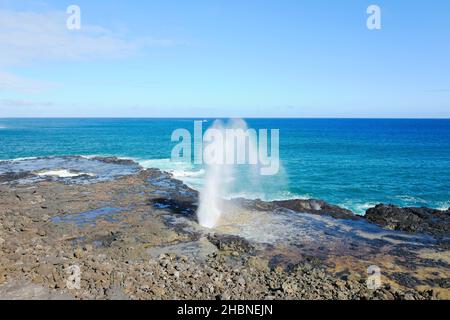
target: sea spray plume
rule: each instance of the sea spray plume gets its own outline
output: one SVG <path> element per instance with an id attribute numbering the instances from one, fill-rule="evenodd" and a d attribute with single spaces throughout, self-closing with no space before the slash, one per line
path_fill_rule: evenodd
<path id="1" fill-rule="evenodd" d="M 248 129 L 246 122 L 240 119 L 230 120 L 226 126 L 219 120 L 215 121 L 212 127 L 205 131 L 204 140 L 207 144 L 203 153 L 206 170 L 205 184 L 200 195 L 200 202 L 197 214 L 200 225 L 210 228 L 215 227 L 218 223 L 223 212 L 223 199 L 236 181 L 237 165 L 242 165 L 246 164 L 253 165 L 258 165 L 258 157 L 257 136 L 256 131 L 252 129 Z"/>
<path id="2" fill-rule="evenodd" d="M 220 218 L 221 214 L 221 191 L 220 184 L 221 174 L 219 165 L 211 165 L 208 169 L 205 177 L 206 181 L 202 191 L 200 194 L 200 201 L 198 210 L 197 214 L 198 220 L 200 225 L 207 228 L 214 228 L 217 224 Z"/>
<path id="3" fill-rule="evenodd" d="M 287 185 L 287 180 L 286 173 L 280 161 L 279 152 L 279 130 L 275 129 L 259 129 L 258 134 L 255 129 L 249 128 L 246 122 L 241 119 L 234 119 L 229 121 L 226 139 L 226 155 L 227 163 L 240 165 L 233 168 L 234 182 L 230 187 L 226 198 L 231 199 L 237 197 L 242 197 L 254 199 L 257 198 L 269 200 Z"/>
<path id="4" fill-rule="evenodd" d="M 199 223 L 202 227 L 212 228 L 216 226 L 220 218 L 221 212 L 221 203 L 224 190 L 222 186 L 227 178 L 227 171 L 224 164 L 224 149 L 223 140 L 224 126 L 221 120 L 216 120 L 212 126 L 205 133 L 204 140 L 207 144 L 204 150 L 203 155 L 206 168 L 205 181 L 203 189 L 200 194 L 200 201 L 197 215 Z"/>

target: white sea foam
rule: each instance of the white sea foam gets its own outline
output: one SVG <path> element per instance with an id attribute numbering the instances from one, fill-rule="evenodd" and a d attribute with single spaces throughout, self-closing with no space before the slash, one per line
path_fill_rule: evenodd
<path id="1" fill-rule="evenodd" d="M 19 162 L 21 161 L 34 160 L 38 158 L 36 157 L 21 157 L 12 159 L 4 160 L 0 160 L 3 161 Z"/>
<path id="2" fill-rule="evenodd" d="M 440 202 L 438 205 L 437 211 L 438 210 L 440 210 L 444 211 L 449 209 L 450 207 L 450 201 L 446 201 L 448 202 Z"/>
<path id="3" fill-rule="evenodd" d="M 379 203 L 361 203 L 363 204 L 359 204 L 355 205 L 355 213 L 359 214 L 364 215 L 367 210 L 376 206 Z"/>
<path id="4" fill-rule="evenodd" d="M 156 168 L 165 171 L 169 171 L 171 172 L 175 170 L 182 169 L 187 169 L 192 168 L 192 165 L 188 163 L 184 162 L 174 162 L 170 160 L 172 159 L 163 158 L 165 159 L 132 159 L 138 162 L 143 168 Z"/>
<path id="5" fill-rule="evenodd" d="M 228 194 L 224 198 L 228 200 L 242 198 L 253 200 L 259 199 L 263 201 L 282 201 L 295 199 L 306 200 L 313 198 L 310 194 L 297 194 L 287 191 L 271 192 L 270 194 L 266 192 L 256 192 L 244 191 L 242 192 L 237 192 Z"/>
<path id="6" fill-rule="evenodd" d="M 347 201 L 345 202 L 337 205 L 341 207 L 352 211 L 356 214 L 359 215 L 364 216 L 367 210 L 374 207 L 379 204 L 379 202 L 377 203 L 373 202 L 357 203 L 351 201 Z"/>
<path id="7" fill-rule="evenodd" d="M 70 178 L 82 176 L 82 175 L 95 176 L 94 174 L 88 173 L 76 172 L 72 172 L 68 170 L 62 169 L 58 170 L 52 170 L 37 172 L 36 174 L 39 176 L 49 176 L 63 178 Z"/>
<path id="8" fill-rule="evenodd" d="M 411 196 L 407 195 L 400 195 L 400 196 L 395 197 L 403 201 L 413 203 L 422 203 L 426 204 L 427 202 L 427 201 L 418 197 Z"/>
<path id="9" fill-rule="evenodd" d="M 203 169 L 201 169 L 197 171 L 182 171 L 174 170 L 173 172 L 173 176 L 176 178 L 196 177 L 197 177 L 201 176 L 205 174 L 205 170 Z"/>
<path id="10" fill-rule="evenodd" d="M 140 160 L 136 160 L 142 167 L 147 169 L 151 168 L 155 168 L 171 173 L 175 177 L 179 178 L 190 177 L 195 177 L 204 175 L 205 171 L 202 169 L 198 169 L 194 168 L 192 164 L 184 162 L 175 162 L 170 159 L 162 159 Z"/>
<path id="11" fill-rule="evenodd" d="M 204 183 L 205 170 L 200 168 L 195 168 L 192 164 L 184 162 L 175 162 L 170 159 L 152 159 L 148 160 L 138 159 L 132 159 L 139 163 L 142 167 L 147 169 L 151 168 L 155 168 L 169 173 L 173 175 L 173 177 L 180 180 L 188 186 L 198 191 L 200 191 Z"/>

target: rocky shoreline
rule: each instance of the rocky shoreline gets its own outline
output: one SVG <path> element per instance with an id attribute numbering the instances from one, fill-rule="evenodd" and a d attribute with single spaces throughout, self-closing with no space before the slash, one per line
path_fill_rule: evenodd
<path id="1" fill-rule="evenodd" d="M 0 299 L 314 299 L 449 299 L 450 254 L 448 249 L 449 233 L 449 210 L 441 211 L 424 208 L 404 208 L 382 205 L 369 209 L 365 217 L 357 216 L 350 211 L 318 200 L 298 200 L 265 202 L 258 200 L 237 199 L 226 202 L 227 218 L 214 231 L 201 228 L 196 222 L 197 193 L 167 173 L 154 169 L 144 170 L 132 161 L 110 158 L 54 157 L 0 163 Z M 369 289 L 366 283 L 370 276 L 366 270 L 371 264 L 381 268 L 382 286 L 375 290 Z M 80 269 L 80 288 L 69 288 L 73 277 L 73 265 Z M 70 173 L 65 177 L 51 175 L 57 169 Z"/>

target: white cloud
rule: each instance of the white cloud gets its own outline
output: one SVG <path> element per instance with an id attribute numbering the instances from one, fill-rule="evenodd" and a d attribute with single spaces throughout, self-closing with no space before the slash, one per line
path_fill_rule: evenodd
<path id="1" fill-rule="evenodd" d="M 42 91 L 47 90 L 58 87 L 59 85 L 55 83 L 46 82 L 18 76 L 12 73 L 4 72 L 0 70 L 0 92 L 5 91 L 12 91 L 22 93 L 36 93 Z"/>
<path id="2" fill-rule="evenodd" d="M 31 107 L 42 106 L 46 107 L 53 106 L 54 104 L 50 102 L 39 102 L 26 100 L 14 99 L 2 99 L 4 100 L 0 100 L 0 107 Z"/>
<path id="3" fill-rule="evenodd" d="M 53 88 L 58 85 L 26 78 L 4 71 L 7 67 L 18 66 L 26 66 L 43 61 L 71 61 L 105 59 L 116 59 L 128 57 L 137 54 L 141 49 L 151 46 L 169 46 L 178 45 L 176 41 L 169 39 L 162 39 L 147 37 L 128 39 L 100 26 L 86 25 L 82 23 L 81 30 L 68 30 L 66 26 L 68 15 L 64 12 L 55 11 L 46 13 L 24 12 L 5 10 L 0 10 L 0 91 L 13 91 L 23 93 L 33 93 Z"/>
<path id="4" fill-rule="evenodd" d="M 105 28 L 98 26 L 82 25 L 81 30 L 67 30 L 66 25 L 66 20 L 68 16 L 65 12 L 55 12 L 41 13 L 0 10 L 0 66 L 21 65 L 43 60 L 81 60 L 119 58 L 127 57 L 136 53 L 141 49 L 148 46 L 171 46 L 178 43 L 170 39 L 160 39 L 148 37 L 133 39 L 126 39 Z"/>

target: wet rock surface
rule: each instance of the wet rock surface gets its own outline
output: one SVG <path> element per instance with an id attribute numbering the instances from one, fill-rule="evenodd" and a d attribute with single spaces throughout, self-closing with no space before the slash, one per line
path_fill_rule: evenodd
<path id="1" fill-rule="evenodd" d="M 295 200 L 278 201 L 274 201 L 273 204 L 280 207 L 285 208 L 299 212 L 303 212 L 322 215 L 328 215 L 334 218 L 339 219 L 352 219 L 356 220 L 361 218 L 355 215 L 352 211 L 333 205 L 331 205 L 321 200 L 317 200 L 313 199 L 305 200 L 293 199 Z"/>
<path id="2" fill-rule="evenodd" d="M 23 184 L 23 185 L 45 181 L 57 181 L 68 184 L 88 184 L 109 181 L 128 175 L 137 173 L 141 170 L 140 166 L 136 163 L 130 160 L 125 160 L 112 157 L 95 157 L 91 158 L 78 156 L 67 156 L 63 157 L 50 157 L 0 161 L 0 184 Z"/>
<path id="3" fill-rule="evenodd" d="M 288 200 L 267 202 L 260 200 L 251 200 L 239 198 L 234 200 L 244 207 L 249 209 L 265 211 L 281 209 L 288 209 L 297 212 L 329 216 L 338 219 L 350 219 L 355 220 L 362 219 L 361 217 L 356 215 L 351 211 L 328 203 L 322 200 L 310 199 L 294 199 Z"/>
<path id="4" fill-rule="evenodd" d="M 444 211 L 427 208 L 412 208 L 410 207 L 402 208 L 392 205 L 388 205 L 380 204 L 373 208 L 367 210 L 365 218 L 370 221 L 391 230 L 398 230 L 413 233 L 427 233 L 437 237 L 450 239 L 450 208 Z"/>
<path id="5" fill-rule="evenodd" d="M 34 175 L 28 172 L 5 172 L 1 174 L 0 175 L 0 183 L 6 183 L 15 181 L 23 179 L 29 179 L 33 177 L 34 177 Z"/>
<path id="6" fill-rule="evenodd" d="M 83 183 L 62 177 L 31 179 L 21 174 L 5 179 L 0 186 L 0 298 L 11 299 L 304 299 L 449 299 L 450 252 L 429 236 L 410 235 L 395 231 L 387 231 L 361 218 L 336 219 L 324 212 L 333 210 L 337 217 L 352 217 L 350 213 L 331 207 L 317 200 L 270 203 L 259 201 L 227 201 L 225 219 L 217 229 L 204 229 L 197 224 L 195 217 L 198 193 L 166 173 L 155 169 L 143 170 L 131 161 L 112 158 L 92 159 L 70 157 L 29 163 L 21 162 L 17 168 L 12 164 L 0 163 L 5 172 L 34 172 L 38 170 L 70 169 L 88 172 L 94 168 L 104 178 Z M 372 265 L 380 266 L 382 277 L 382 286 L 372 291 L 366 284 L 370 277 L 367 268 Z M 75 286 L 74 267 L 79 271 L 79 286 Z M 113 177 L 102 167 L 113 169 Z"/>

